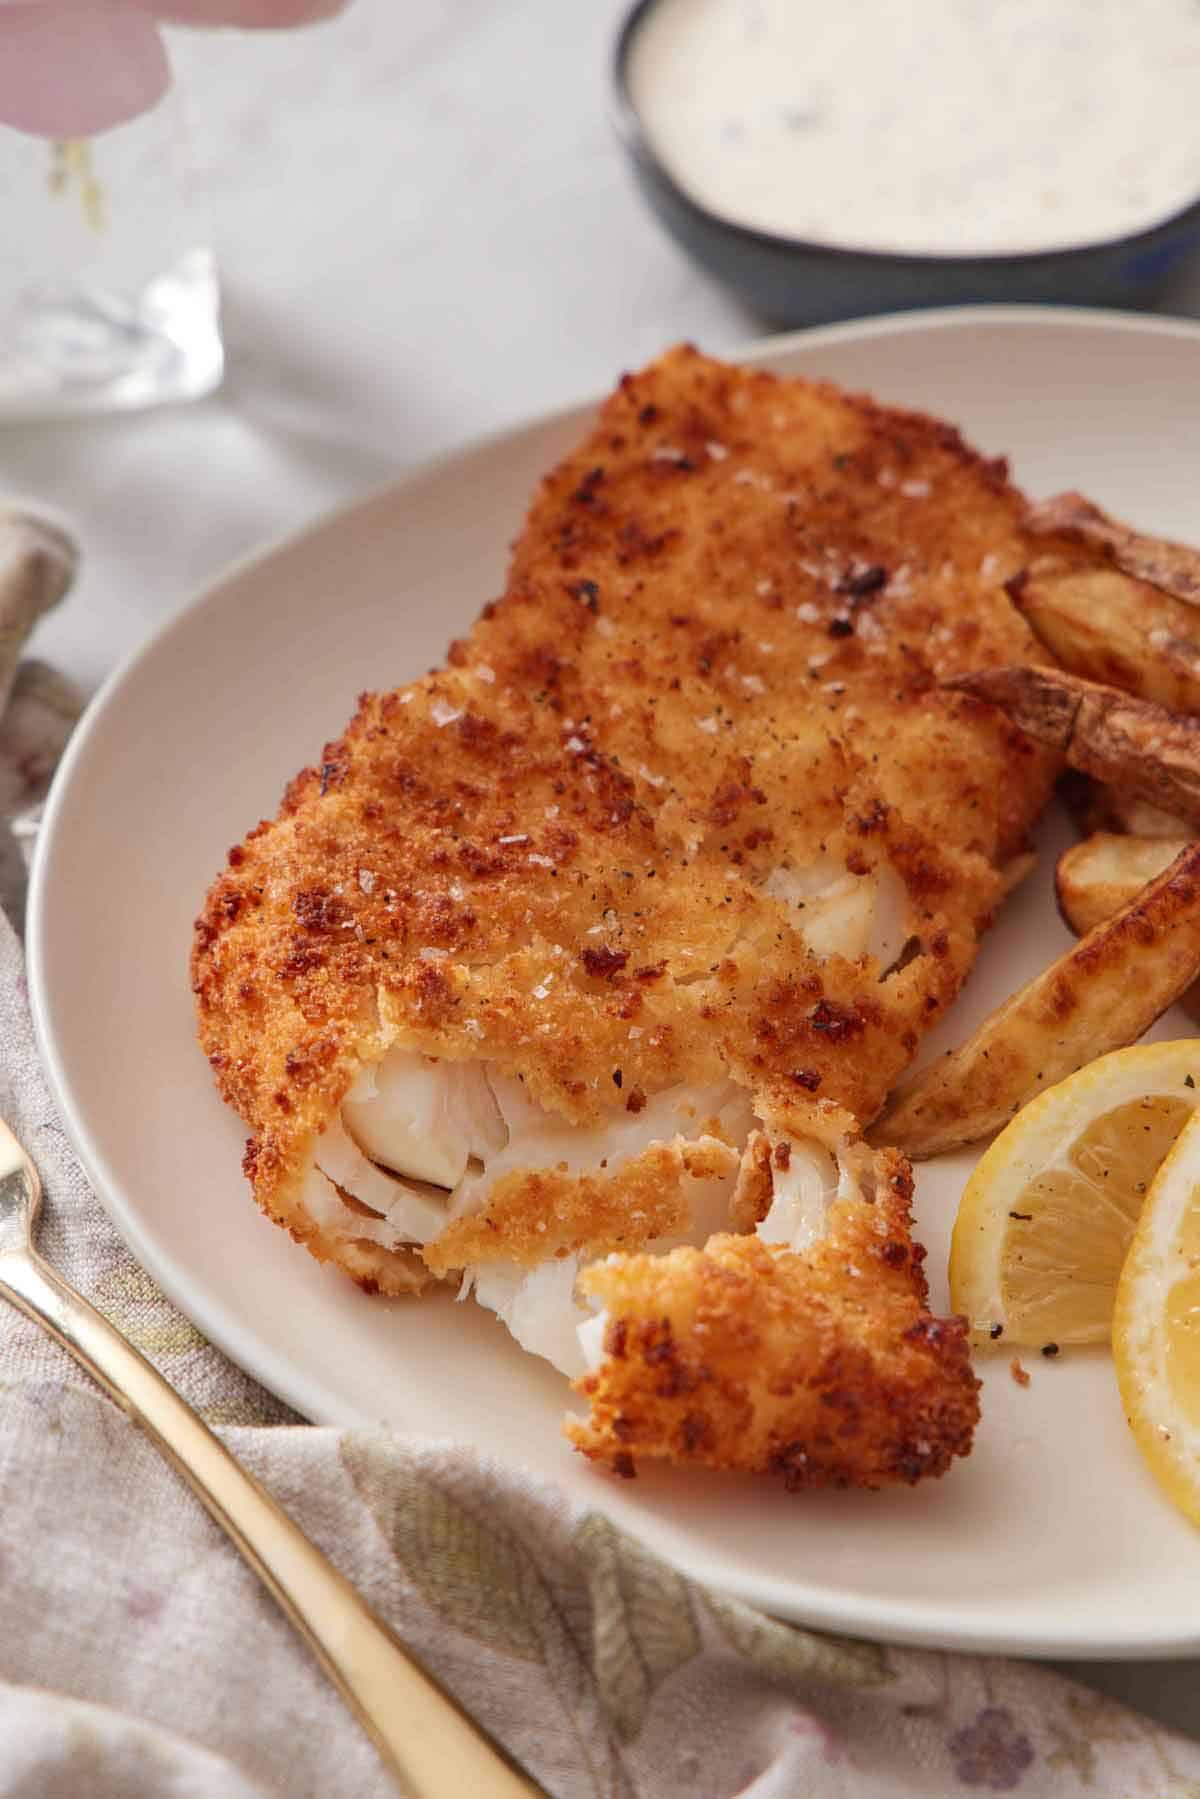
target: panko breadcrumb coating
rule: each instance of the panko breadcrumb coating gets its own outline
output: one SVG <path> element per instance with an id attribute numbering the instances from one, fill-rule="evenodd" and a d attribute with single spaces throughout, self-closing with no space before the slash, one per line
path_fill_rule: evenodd
<path id="1" fill-rule="evenodd" d="M 709 1468 L 782 1474 L 787 1487 L 887 1485 L 943 1474 L 954 1456 L 968 1453 L 978 1410 L 963 1320 L 930 1318 L 919 1250 L 911 1242 L 908 1204 L 913 1186 L 904 1157 L 884 1151 L 873 1171 L 873 1202 L 847 1201 L 833 1206 L 825 1236 L 803 1257 L 752 1236 L 714 1235 L 703 1250 L 681 1246 L 662 1258 L 638 1254 L 595 1264 L 582 1275 L 582 1284 L 606 1309 L 603 1363 L 576 1384 L 591 1404 L 588 1419 L 568 1424 L 568 1435 L 589 1456 L 628 1474 L 640 1457 L 697 1462 Z"/>
<path id="2" fill-rule="evenodd" d="M 730 367 L 683 347 L 619 384 L 584 445 L 543 481 L 514 550 L 507 586 L 437 672 L 392 692 L 363 695 L 347 731 L 289 785 L 280 812 L 233 849 L 197 923 L 193 967 L 201 1041 L 222 1093 L 252 1129 L 244 1164 L 260 1206 L 309 1248 L 369 1288 L 396 1294 L 463 1271 L 509 1321 L 562 1269 L 606 1305 L 608 1355 L 583 1378 L 593 1417 L 572 1432 L 586 1452 L 626 1469 L 638 1454 L 741 1468 L 783 1468 L 793 1484 L 913 1479 L 967 1450 L 977 1400 L 960 1331 L 931 1320 L 909 1233 L 905 1168 L 872 1174 L 855 1141 L 961 984 L 1048 793 L 1056 764 L 992 710 L 937 687 L 948 675 L 1030 659 L 1033 638 L 1003 589 L 1029 557 L 1020 494 L 947 425 L 821 385 Z M 665 1390 L 665 1342 L 699 1398 Z"/>

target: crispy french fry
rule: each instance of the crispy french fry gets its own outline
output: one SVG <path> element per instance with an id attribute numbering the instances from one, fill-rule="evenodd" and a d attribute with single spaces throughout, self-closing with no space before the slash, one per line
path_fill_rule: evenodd
<path id="1" fill-rule="evenodd" d="M 993 1013 L 966 1043 L 906 1083 L 869 1134 L 873 1143 L 895 1146 L 915 1160 L 960 1147 L 998 1130 L 1025 1102 L 1096 1057 L 1137 1040 L 1152 1022 L 1200 976 L 1200 842 L 1191 842 L 1160 876 L 1110 919 L 1102 923 Z"/>
<path id="2" fill-rule="evenodd" d="M 1200 717 L 1181 716 L 1149 702 L 1050 667 L 1014 666 L 980 671 L 948 680 L 944 686 L 998 706 L 1030 737 L 1060 751 L 1070 765 L 1186 821 L 1188 828 L 1200 828 Z"/>
<path id="3" fill-rule="evenodd" d="M 1063 535 L 1106 551 L 1117 568 L 1132 576 L 1193 605 L 1200 605 L 1200 552 L 1180 544 L 1142 534 L 1116 520 L 1078 493 L 1066 492 L 1029 508 L 1025 517 L 1028 530 L 1039 535 Z"/>
<path id="4" fill-rule="evenodd" d="M 1057 662 L 1075 674 L 1112 686 L 1179 712 L 1200 713 L 1200 612 L 1112 568 L 1079 568 L 1051 558 L 1034 564 L 1024 580 L 1010 583 L 1011 599 Z"/>
<path id="5" fill-rule="evenodd" d="M 1101 831 L 1070 847 L 1059 859 L 1056 869 L 1056 895 L 1060 913 L 1069 928 L 1082 937 L 1136 899 L 1144 887 L 1158 877 L 1182 852 L 1191 840 L 1130 836 Z"/>

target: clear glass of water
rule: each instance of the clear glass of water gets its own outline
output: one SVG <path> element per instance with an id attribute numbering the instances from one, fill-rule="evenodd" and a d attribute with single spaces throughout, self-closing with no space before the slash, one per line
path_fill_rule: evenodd
<path id="1" fill-rule="evenodd" d="M 55 144 L 0 126 L 0 419 L 64 416 L 144 406 L 202 395 L 220 384 L 223 362 L 215 265 L 189 186 L 188 156 L 178 100 L 171 92 L 153 112 L 89 140 Z"/>

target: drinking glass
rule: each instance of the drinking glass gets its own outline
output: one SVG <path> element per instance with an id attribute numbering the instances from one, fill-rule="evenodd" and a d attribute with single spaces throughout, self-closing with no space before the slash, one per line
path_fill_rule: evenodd
<path id="1" fill-rule="evenodd" d="M 186 138 L 178 95 L 173 89 L 152 112 L 88 140 L 55 143 L 0 126 L 0 419 L 48 417 L 144 406 L 202 395 L 219 385 L 223 369 L 215 262 L 190 188 Z"/>

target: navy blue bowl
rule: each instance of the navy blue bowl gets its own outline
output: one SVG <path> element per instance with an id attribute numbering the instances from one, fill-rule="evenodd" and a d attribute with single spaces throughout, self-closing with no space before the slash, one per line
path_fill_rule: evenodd
<path id="1" fill-rule="evenodd" d="M 657 0 L 638 0 L 625 19 L 616 44 L 614 66 L 618 129 L 642 192 L 662 224 L 692 258 L 767 319 L 779 325 L 808 325 L 859 315 L 950 304 L 985 302 L 1036 302 L 1133 307 L 1152 304 L 1169 273 L 1200 248 L 1200 198 L 1154 226 L 1131 235 L 1035 253 L 978 255 L 912 255 L 870 251 L 786 237 L 736 224 L 696 203 L 677 183 L 658 158 L 634 104 L 627 76 L 636 33 Z"/>

